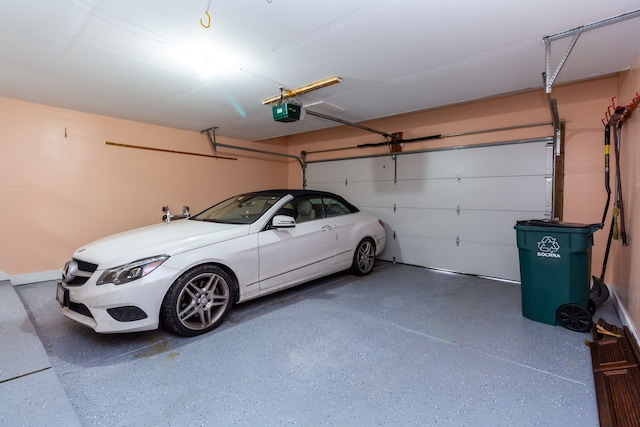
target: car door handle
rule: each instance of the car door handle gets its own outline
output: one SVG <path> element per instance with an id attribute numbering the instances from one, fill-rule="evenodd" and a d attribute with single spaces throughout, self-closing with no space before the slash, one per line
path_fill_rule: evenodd
<path id="1" fill-rule="evenodd" d="M 332 229 L 333 227 L 333 225 L 326 224 L 328 225 L 324 225 L 321 229 L 323 231 L 328 231 Z"/>

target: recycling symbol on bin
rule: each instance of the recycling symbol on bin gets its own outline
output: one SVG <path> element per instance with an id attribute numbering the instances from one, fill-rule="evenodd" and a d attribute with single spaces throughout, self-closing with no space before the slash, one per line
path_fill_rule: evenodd
<path id="1" fill-rule="evenodd" d="M 550 236 L 545 236 L 537 243 L 538 247 L 541 252 L 554 253 L 558 251 L 560 247 L 555 238 Z"/>

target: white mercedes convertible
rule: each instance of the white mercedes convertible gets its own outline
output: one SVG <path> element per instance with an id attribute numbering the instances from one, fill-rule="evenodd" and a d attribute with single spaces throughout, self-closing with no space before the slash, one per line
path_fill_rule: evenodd
<path id="1" fill-rule="evenodd" d="M 336 194 L 309 190 L 269 190 L 243 194 L 230 198 L 188 218 L 149 226 L 103 238 L 78 249 L 63 269 L 62 280 L 57 287 L 56 297 L 65 316 L 88 326 L 101 333 L 133 332 L 156 329 L 162 321 L 172 332 L 185 336 L 193 336 L 210 331 L 220 324 L 233 305 L 340 271 L 348 270 L 357 275 L 365 275 L 371 272 L 375 258 L 384 249 L 386 238 L 382 222 L 372 214 L 363 212 Z"/>

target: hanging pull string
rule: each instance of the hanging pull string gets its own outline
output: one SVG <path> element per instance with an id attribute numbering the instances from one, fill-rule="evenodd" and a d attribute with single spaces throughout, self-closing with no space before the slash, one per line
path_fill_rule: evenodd
<path id="1" fill-rule="evenodd" d="M 207 24 L 205 25 L 202 19 L 200 19 L 200 23 L 203 28 L 210 28 L 211 20 L 211 19 L 210 15 L 208 11 L 205 11 L 205 15 L 207 16 L 208 20 L 207 19 Z"/>
<path id="2" fill-rule="evenodd" d="M 149 28 L 129 20 L 125 19 L 99 8 L 95 8 L 85 0 L 67 0 L 73 5 L 81 9 L 88 14 L 108 24 L 145 39 L 153 41 L 165 46 L 181 49 L 187 49 L 188 47 L 181 43 Z M 227 65 L 236 70 L 268 82 L 278 87 L 283 85 L 280 82 L 261 74 L 246 69 L 241 66 L 233 64 Z M 209 8 L 212 0 L 209 0 L 208 6 Z"/>
<path id="3" fill-rule="evenodd" d="M 209 0 L 207 8 L 205 12 L 205 14 L 207 17 L 207 22 L 206 26 L 202 19 L 200 19 L 200 23 L 203 28 L 210 28 L 211 22 L 211 17 L 209 12 L 211 4 L 211 0 Z M 271 4 L 273 0 L 267 0 L 267 3 Z"/>
<path id="4" fill-rule="evenodd" d="M 211 17 L 209 12 L 211 4 L 211 0 L 208 1 L 207 10 L 206 8 L 205 14 L 207 17 L 207 22 L 206 26 L 202 19 L 200 19 L 200 23 L 203 28 L 210 28 L 211 22 Z"/>

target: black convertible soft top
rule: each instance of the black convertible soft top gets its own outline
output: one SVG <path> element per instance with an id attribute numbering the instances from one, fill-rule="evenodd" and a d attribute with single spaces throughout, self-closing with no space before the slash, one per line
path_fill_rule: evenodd
<path id="1" fill-rule="evenodd" d="M 289 194 L 296 198 L 308 196 L 309 197 L 330 197 L 340 201 L 353 212 L 359 212 L 359 209 L 341 196 L 330 192 L 317 190 L 303 189 L 272 189 L 270 190 L 265 190 L 246 193 L 246 194 L 267 196 L 280 198 Z"/>

